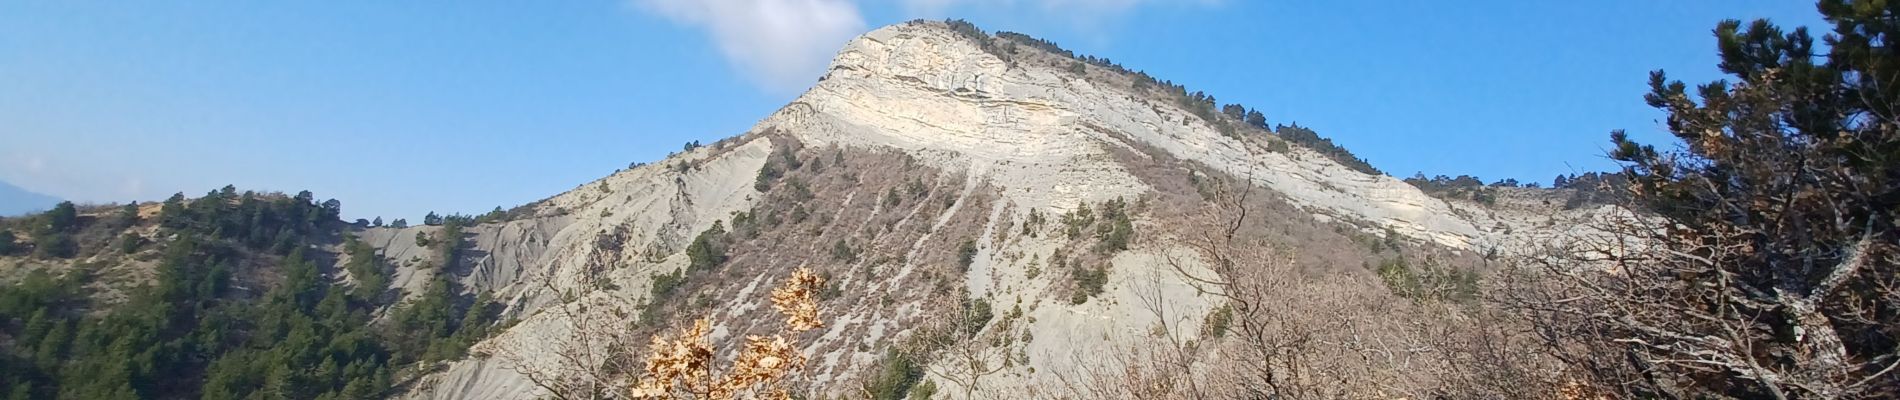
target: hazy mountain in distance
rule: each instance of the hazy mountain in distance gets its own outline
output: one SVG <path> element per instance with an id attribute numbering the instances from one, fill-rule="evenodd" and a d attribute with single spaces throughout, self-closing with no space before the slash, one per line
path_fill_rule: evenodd
<path id="1" fill-rule="evenodd" d="M 60 198 L 30 191 L 0 180 L 0 216 L 15 216 L 31 212 L 47 210 L 62 200 Z"/>

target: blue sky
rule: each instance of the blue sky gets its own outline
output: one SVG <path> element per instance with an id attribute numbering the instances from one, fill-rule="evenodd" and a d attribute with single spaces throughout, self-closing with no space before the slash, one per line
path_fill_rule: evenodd
<path id="1" fill-rule="evenodd" d="M 1660 68 L 1693 83 L 1718 78 L 1711 29 L 1721 18 L 1770 18 L 1784 25 L 1822 26 L 1812 4 L 1795 1 L 1473 1 L 1469 2 L 1153 0 L 635 0 L 550 2 L 188 2 L 0 1 L 0 181 L 69 199 L 97 202 L 161 199 L 176 191 L 196 195 L 228 183 L 249 189 L 308 191 L 344 200 L 346 217 L 417 217 L 430 210 L 472 213 L 534 201 L 639 162 L 656 160 L 691 140 L 709 141 L 739 133 L 810 85 L 842 42 L 866 30 L 914 18 L 964 17 L 984 28 L 1028 33 L 1263 111 L 1271 122 L 1309 125 L 1396 176 L 1417 172 L 1547 181 L 1556 174 L 1612 168 L 1602 156 L 1609 129 L 1627 128 L 1639 139 L 1663 141 L 1658 114 L 1641 103 L 1647 71 Z"/>

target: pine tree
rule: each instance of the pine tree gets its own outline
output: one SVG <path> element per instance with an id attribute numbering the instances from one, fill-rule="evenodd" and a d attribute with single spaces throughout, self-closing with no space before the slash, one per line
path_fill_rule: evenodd
<path id="1" fill-rule="evenodd" d="M 168 227 L 176 227 L 184 223 L 187 216 L 185 216 L 184 197 L 183 193 L 175 193 L 162 204 L 160 213 L 161 223 Z"/>
<path id="2" fill-rule="evenodd" d="M 1617 232 L 1659 248 L 1611 260 L 1619 273 L 1588 277 L 1591 296 L 1564 305 L 1589 322 L 1588 329 L 1608 336 L 1595 359 L 1603 387 L 1625 390 L 1626 397 L 1739 398 L 1837 398 L 1884 397 L 1900 392 L 1900 374 L 1890 373 L 1900 350 L 1900 292 L 1900 136 L 1900 49 L 1889 47 L 1900 34 L 1900 2 L 1822 0 L 1818 8 L 1835 29 L 1825 37 L 1829 53 L 1820 55 L 1805 27 L 1786 32 L 1767 21 L 1723 21 L 1716 28 L 1721 70 L 1736 79 L 1698 85 L 1693 91 L 1659 71 L 1650 74 L 1648 104 L 1667 113 L 1666 128 L 1686 146 L 1673 152 L 1634 142 L 1623 131 L 1612 132 L 1612 158 L 1622 163 L 1635 200 L 1658 219 L 1656 224 L 1631 223 Z"/>
<path id="3" fill-rule="evenodd" d="M 1249 110 L 1244 119 L 1245 123 L 1251 126 L 1262 129 L 1270 129 L 1263 114 L 1257 110 Z"/>
<path id="4" fill-rule="evenodd" d="M 17 246 L 15 243 L 16 238 L 13 232 L 9 230 L 0 229 L 0 256 L 10 255 L 16 250 Z"/>
<path id="5" fill-rule="evenodd" d="M 140 220 L 137 202 L 129 202 L 121 207 L 118 214 L 115 217 L 115 225 L 122 227 L 129 227 L 137 224 Z"/>
<path id="6" fill-rule="evenodd" d="M 52 232 L 64 232 L 69 231 L 75 226 L 77 219 L 76 207 L 69 201 L 62 201 L 56 205 L 53 209 L 47 212 L 43 216 L 45 223 L 45 228 Z"/>

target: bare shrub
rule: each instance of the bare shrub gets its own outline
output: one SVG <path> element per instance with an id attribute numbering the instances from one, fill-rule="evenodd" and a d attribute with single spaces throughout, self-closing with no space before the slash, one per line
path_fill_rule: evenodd
<path id="1" fill-rule="evenodd" d="M 807 358 L 795 347 L 790 336 L 822 327 L 815 296 L 825 283 L 815 273 L 801 267 L 771 294 L 771 303 L 786 319 L 783 333 L 748 336 L 732 362 L 716 361 L 717 350 L 707 340 L 712 321 L 703 318 L 671 334 L 651 337 L 642 360 L 628 321 L 634 320 L 627 306 L 613 301 L 607 296 L 590 296 L 584 299 L 566 299 L 552 309 L 570 324 L 565 334 L 544 342 L 518 344 L 503 354 L 516 371 L 552 396 L 561 399 L 633 398 L 638 399 L 790 399 L 792 394 L 783 387 L 783 381 L 804 368 Z M 535 354 L 553 354 L 554 362 L 538 362 L 530 357 Z"/>
<path id="2" fill-rule="evenodd" d="M 1167 399 L 1237 398 L 1319 399 L 1324 398 L 1542 398 L 1558 396 L 1552 360 L 1535 352 L 1525 323 L 1478 303 L 1400 299 L 1366 271 L 1311 274 L 1296 262 L 1299 258 L 1271 243 L 1252 219 L 1260 217 L 1259 202 L 1250 199 L 1259 188 L 1227 181 L 1210 184 L 1204 210 L 1171 234 L 1190 250 L 1186 254 L 1170 253 L 1165 262 L 1174 276 L 1217 298 L 1224 328 L 1217 337 L 1196 324 L 1213 319 L 1203 315 L 1180 315 L 1158 288 L 1165 277 L 1154 276 L 1146 286 L 1137 285 L 1137 300 L 1158 322 L 1148 337 L 1121 344 L 1111 356 L 1085 362 L 1081 370 L 1059 375 L 1061 384 L 1073 397 Z"/>

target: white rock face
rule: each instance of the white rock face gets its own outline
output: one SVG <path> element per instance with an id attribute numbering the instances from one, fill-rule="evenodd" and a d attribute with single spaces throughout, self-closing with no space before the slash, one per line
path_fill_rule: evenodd
<path id="1" fill-rule="evenodd" d="M 1109 147 L 1124 143 L 1109 132 L 1254 181 L 1322 214 L 1368 223 L 1373 231 L 1387 230 L 1454 248 L 1471 249 L 1499 239 L 1453 213 L 1451 206 L 1393 177 L 1356 172 L 1312 151 L 1297 147 L 1290 153 L 1275 153 L 1223 136 L 1209 124 L 1170 103 L 1157 103 L 1124 87 L 1105 87 L 1062 71 L 1037 68 L 1014 68 L 937 23 L 901 24 L 873 31 L 848 44 L 836 58 L 827 79 L 759 125 L 796 132 L 811 141 L 896 147 L 912 151 L 947 168 L 973 168 L 1007 189 L 1005 196 L 1021 206 L 1066 209 L 1081 201 L 1097 201 L 1140 194 L 1148 189 L 1105 155 Z"/>
<path id="2" fill-rule="evenodd" d="M 957 172 L 995 188 L 1001 200 L 982 210 L 958 210 L 950 216 L 990 215 L 964 287 L 993 301 L 1001 314 L 1023 297 L 1026 323 L 1035 338 L 1022 351 L 1029 360 L 982 389 L 1031 388 L 1049 372 L 1075 367 L 1075 355 L 1113 350 L 1126 339 L 1146 335 L 1156 319 L 1138 297 L 1161 295 L 1171 315 L 1200 316 L 1215 303 L 1183 283 L 1162 258 L 1194 258 L 1186 249 L 1163 242 L 1116 254 L 1107 294 L 1080 306 L 1045 299 L 1051 278 L 1025 273 L 1030 257 L 1045 258 L 1062 243 L 1051 235 L 995 241 L 997 231 L 1011 229 L 1032 209 L 1051 215 L 1116 198 L 1134 199 L 1153 190 L 1110 154 L 1117 149 L 1150 148 L 1232 174 L 1278 192 L 1322 220 L 1350 223 L 1375 235 L 1389 232 L 1454 249 L 1489 252 L 1564 229 L 1553 221 L 1580 216 L 1549 207 L 1498 207 L 1446 203 L 1394 178 L 1357 172 L 1303 147 L 1280 153 L 1224 136 L 1194 114 L 1118 85 L 1110 86 L 1060 70 L 1010 65 L 939 23 L 911 23 L 881 28 L 852 41 L 837 55 L 827 77 L 808 92 L 759 123 L 752 132 L 780 131 L 812 146 L 826 145 L 901 150 L 939 169 Z M 681 251 L 693 235 L 735 212 L 752 208 L 758 195 L 752 184 L 774 147 L 760 135 L 749 135 L 725 149 L 702 149 L 609 176 L 547 200 L 539 208 L 546 216 L 470 228 L 477 256 L 463 286 L 492 292 L 521 323 L 475 347 L 479 351 L 541 343 L 568 330 L 567 320 L 539 311 L 590 276 L 612 280 L 620 289 L 596 295 L 635 298 L 647 293 L 649 273 L 671 271 L 687 263 Z M 409 385 L 405 398 L 534 398 L 540 391 L 499 360 L 475 358 L 453 363 Z M 882 351 L 846 349 L 811 355 L 820 382 L 852 379 Z M 372 230 L 371 241 L 397 262 L 425 256 L 409 242 L 419 228 Z M 855 315 L 834 315 L 833 326 L 869 326 L 873 340 L 912 329 Z M 417 294 L 435 271 L 400 269 L 393 285 Z M 720 299 L 735 304 L 756 304 L 757 299 Z M 685 172 L 672 167 L 682 162 L 697 165 Z"/>
<path id="3" fill-rule="evenodd" d="M 468 290 L 491 292 L 496 301 L 508 306 L 502 318 L 521 318 L 521 323 L 474 347 L 477 352 L 488 352 L 503 346 L 542 342 L 563 333 L 569 324 L 557 313 L 536 313 L 565 291 L 583 286 L 583 278 L 605 279 L 620 286 L 619 290 L 597 295 L 632 298 L 647 291 L 649 273 L 675 270 L 686 263 L 681 251 L 692 236 L 736 211 L 750 209 L 756 192 L 751 184 L 773 146 L 766 140 L 749 140 L 722 151 L 705 148 L 673 157 L 664 162 L 623 171 L 546 200 L 539 212 L 555 215 L 470 227 L 473 257 L 461 261 L 473 265 L 473 271 L 459 281 Z M 409 386 L 404 398 L 455 399 L 484 398 L 534 398 L 540 391 L 500 358 L 473 357 L 451 364 Z M 439 268 L 415 268 L 423 262 L 405 263 L 408 259 L 427 260 L 427 252 L 414 247 L 414 231 L 440 231 L 434 227 L 372 230 L 366 240 L 383 248 L 385 256 L 400 265 L 392 285 L 411 297 L 420 293 Z M 602 249 L 602 236 L 618 236 L 619 249 Z M 668 167 L 679 163 L 696 164 L 689 172 Z M 609 254 L 620 254 L 619 258 L 602 258 Z"/>

